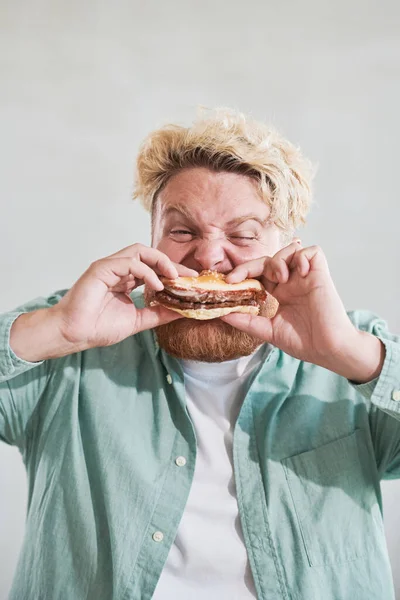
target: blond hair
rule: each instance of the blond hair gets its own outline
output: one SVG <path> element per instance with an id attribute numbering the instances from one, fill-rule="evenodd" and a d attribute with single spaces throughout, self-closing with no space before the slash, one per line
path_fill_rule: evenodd
<path id="1" fill-rule="evenodd" d="M 304 223 L 311 204 L 311 185 L 313 170 L 310 162 L 301 154 L 300 150 L 280 135 L 275 129 L 254 120 L 236 111 L 228 109 L 218 109 L 206 115 L 202 114 L 191 126 L 186 128 L 178 125 L 167 125 L 153 132 L 144 140 L 137 158 L 134 198 L 139 198 L 145 208 L 151 212 L 158 193 L 173 175 L 185 168 L 196 167 L 204 167 L 217 171 L 225 171 L 239 173 L 257 180 L 262 199 L 267 203 L 271 212 L 271 220 L 286 233 L 291 232 Z"/>

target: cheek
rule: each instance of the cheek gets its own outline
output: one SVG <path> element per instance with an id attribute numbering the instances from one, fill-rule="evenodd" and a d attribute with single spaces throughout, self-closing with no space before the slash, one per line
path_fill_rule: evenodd
<path id="1" fill-rule="evenodd" d="M 276 227 L 276 229 L 270 232 L 258 245 L 257 251 L 260 252 L 260 256 L 273 256 L 288 244 L 283 242 L 283 238 L 280 231 Z"/>
<path id="2" fill-rule="evenodd" d="M 264 251 L 264 255 L 269 256 L 273 256 L 278 252 L 284 247 L 280 239 L 278 239 L 270 242 L 264 246 L 263 245 Z"/>
<path id="3" fill-rule="evenodd" d="M 166 239 L 162 239 L 155 247 L 159 250 L 165 254 L 174 262 L 179 263 L 184 256 L 184 251 L 182 247 L 174 242 L 170 240 Z"/>
<path id="4" fill-rule="evenodd" d="M 248 247 L 237 247 L 231 248 L 228 253 L 231 259 L 235 266 L 239 264 L 266 256 L 274 256 L 281 248 L 278 243 L 273 242 L 268 244 L 258 243 L 254 246 Z"/>

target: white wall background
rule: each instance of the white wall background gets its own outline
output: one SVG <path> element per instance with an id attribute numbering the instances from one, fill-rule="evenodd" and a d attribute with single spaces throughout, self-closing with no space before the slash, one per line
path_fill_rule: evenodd
<path id="1" fill-rule="evenodd" d="M 316 203 L 308 226 L 302 235 L 304 243 L 320 243 L 327 254 L 336 283 L 348 308 L 370 308 L 388 319 L 392 329 L 400 331 L 399 229 L 400 225 L 399 177 L 400 99 L 400 3 L 392 1 L 378 3 L 365 0 L 309 0 L 293 1 L 249 0 L 142 2 L 131 0 L 84 2 L 77 0 L 2 0 L 0 6 L 0 267 L 1 279 L 0 312 L 32 298 L 71 285 L 91 261 L 137 241 L 149 243 L 148 215 L 131 202 L 132 166 L 139 142 L 148 131 L 168 121 L 188 122 L 198 104 L 233 106 L 274 123 L 320 165 L 316 185 Z M 23 534 L 26 499 L 25 472 L 17 450 L 0 444 L 0 600 L 6 599 Z M 387 537 L 400 599 L 400 482 L 384 485 Z"/>

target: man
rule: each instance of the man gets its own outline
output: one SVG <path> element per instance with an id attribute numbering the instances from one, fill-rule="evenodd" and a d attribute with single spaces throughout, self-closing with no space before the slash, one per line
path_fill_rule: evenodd
<path id="1" fill-rule="evenodd" d="M 101 600 L 233 598 L 332 600 L 390 600 L 394 595 L 382 521 L 380 479 L 400 475 L 400 344 L 379 319 L 364 311 L 347 315 L 331 279 L 325 257 L 319 247 L 303 248 L 294 231 L 304 219 L 310 205 L 310 169 L 298 150 L 272 130 L 233 112 L 218 112 L 187 129 L 169 126 L 150 135 L 139 153 L 136 194 L 152 213 L 152 248 L 137 243 L 91 265 L 71 289 L 2 316 L 0 323 L 0 438 L 19 447 L 27 469 L 29 488 L 26 534 L 10 598 L 17 600 Z M 231 283 L 250 277 L 262 281 L 276 316 L 267 318 L 265 305 L 258 316 L 233 314 L 200 323 L 151 302 L 155 292 L 164 289 L 160 277 L 196 276 L 202 269 L 223 272 Z M 145 283 L 146 298 L 135 288 Z"/>

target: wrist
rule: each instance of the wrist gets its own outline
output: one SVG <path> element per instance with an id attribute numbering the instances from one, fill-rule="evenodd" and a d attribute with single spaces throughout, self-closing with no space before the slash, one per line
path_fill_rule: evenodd
<path id="1" fill-rule="evenodd" d="M 385 357 L 385 347 L 379 338 L 367 332 L 361 331 L 354 327 L 349 336 L 346 334 L 343 346 L 332 352 L 327 360 L 321 365 L 357 384 L 366 383 L 376 378 L 380 375 L 383 365 Z"/>
<path id="2" fill-rule="evenodd" d="M 61 329 L 61 322 L 59 314 L 55 307 L 51 307 L 22 314 L 14 321 L 10 333 L 10 346 L 15 355 L 19 358 L 28 362 L 40 362 L 47 359 L 56 358 L 77 352 L 82 349 L 69 341 L 63 336 Z"/>

